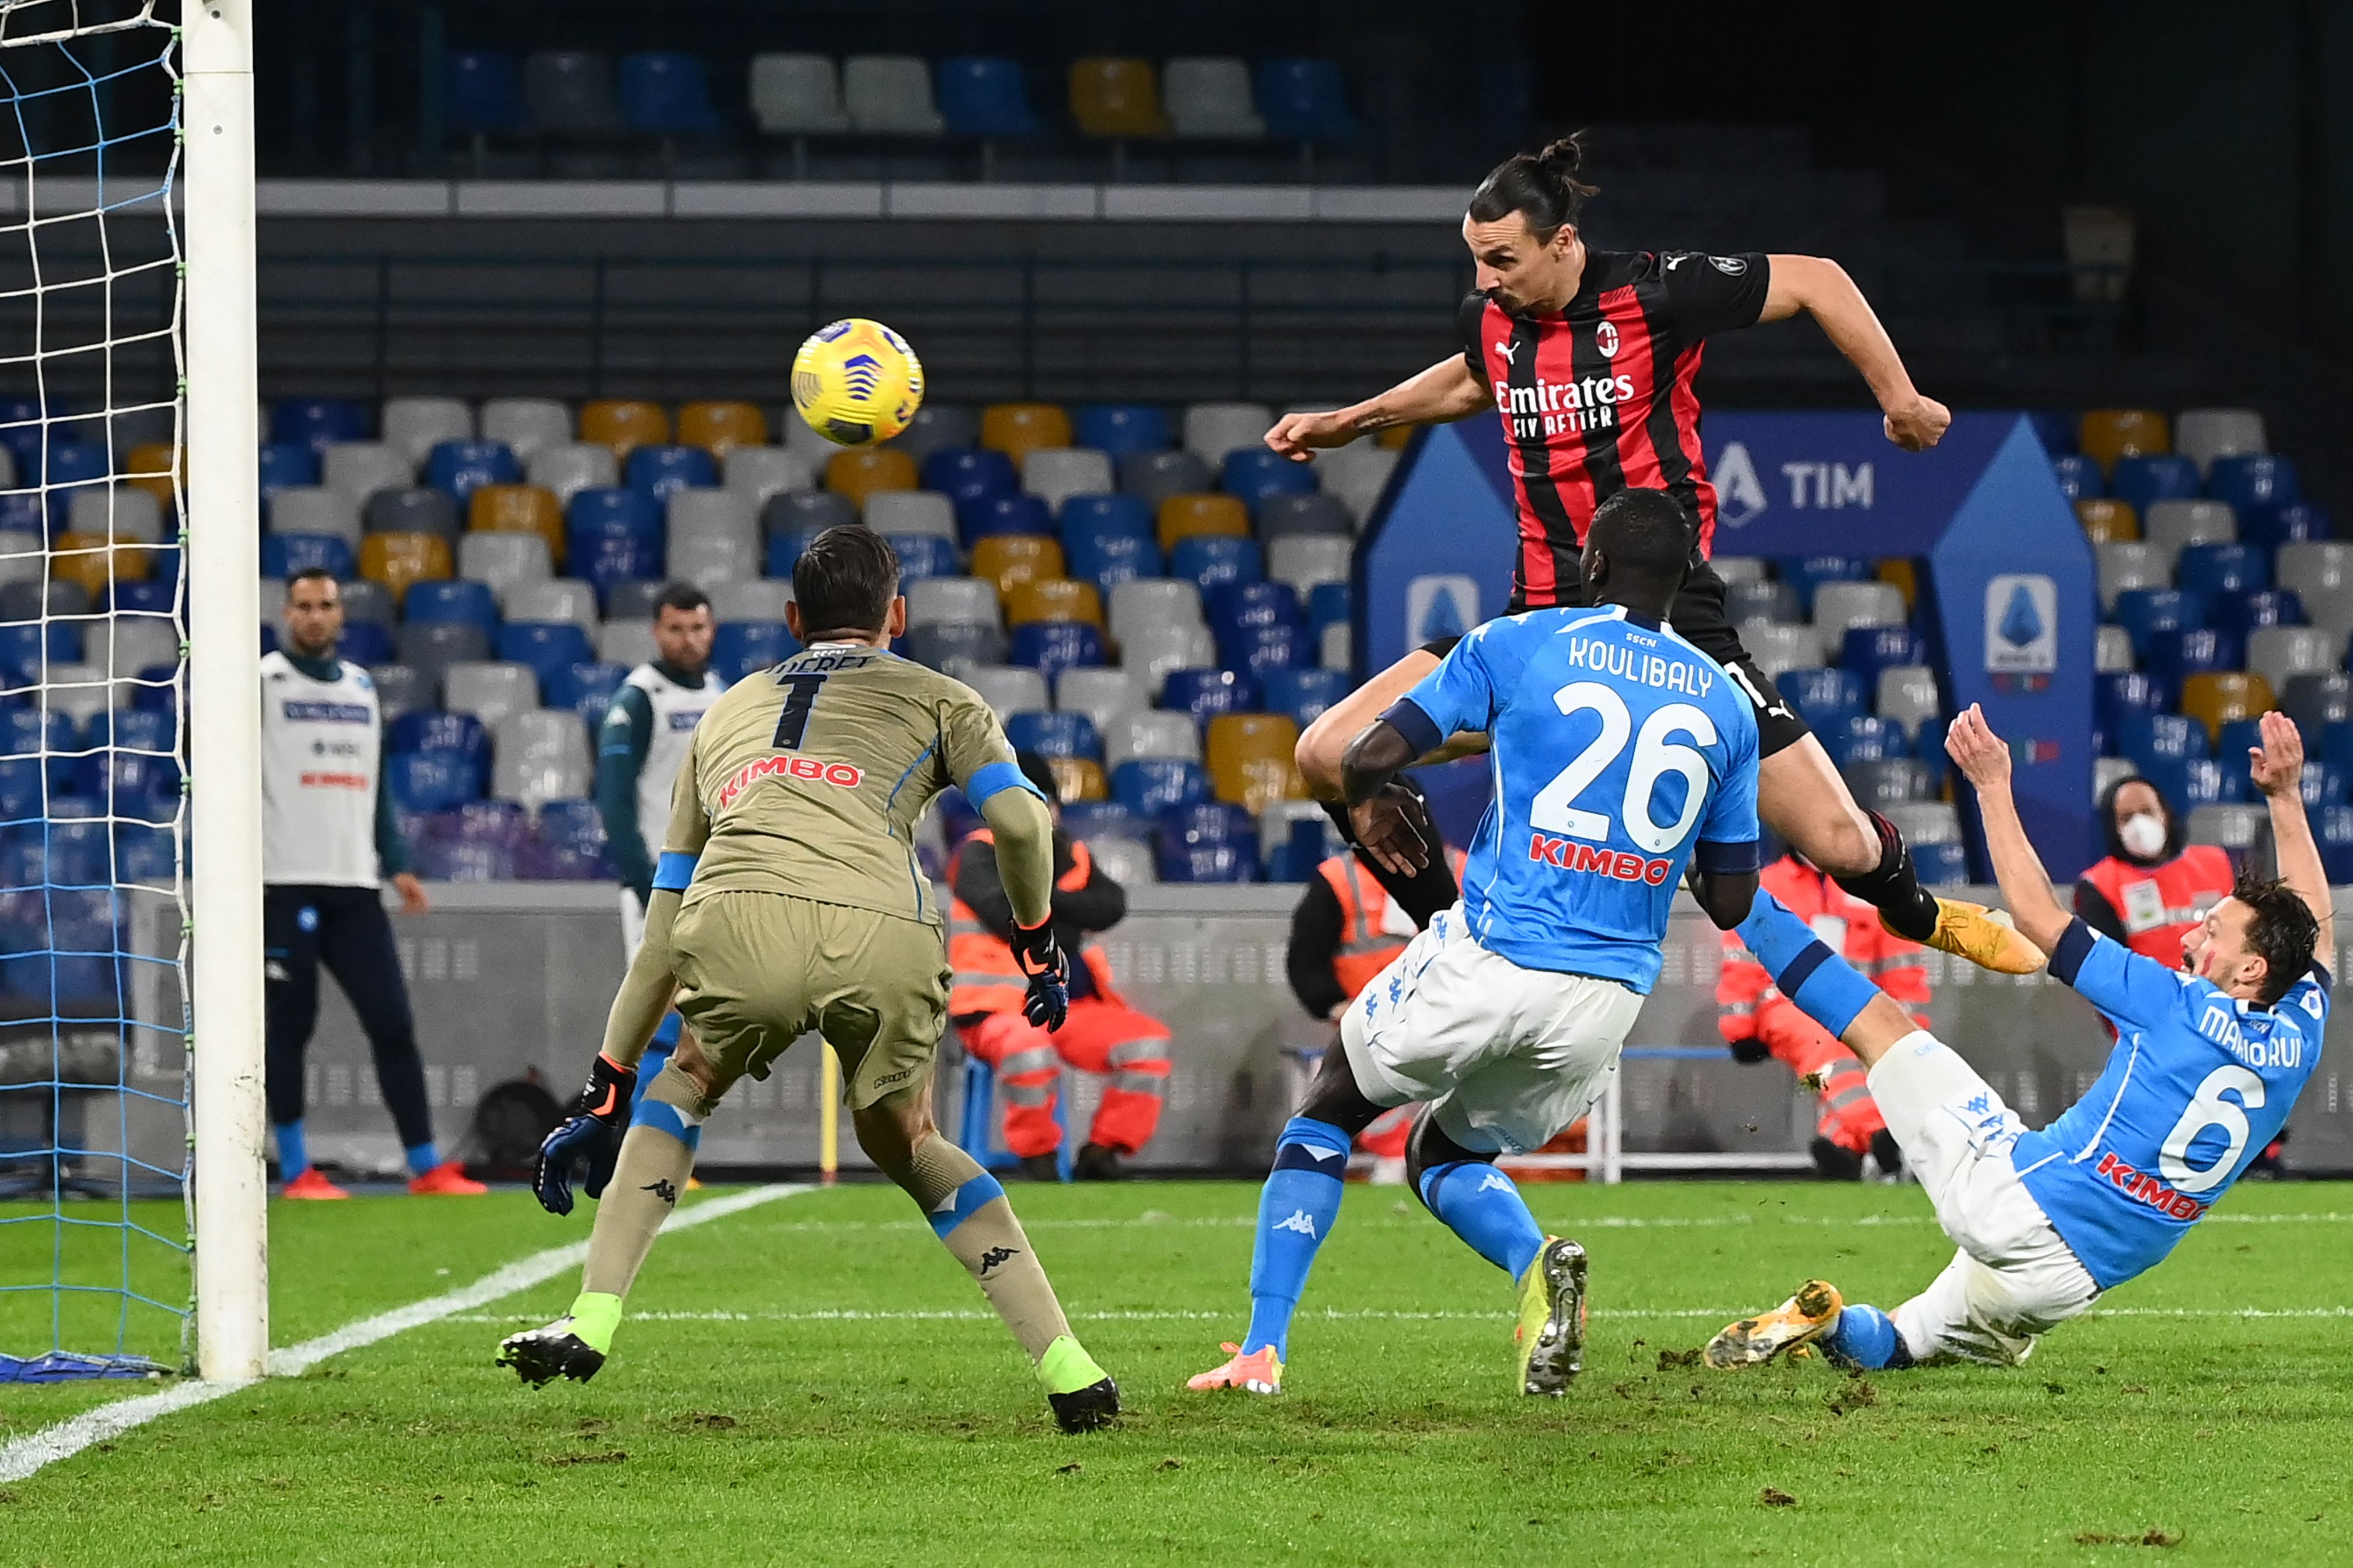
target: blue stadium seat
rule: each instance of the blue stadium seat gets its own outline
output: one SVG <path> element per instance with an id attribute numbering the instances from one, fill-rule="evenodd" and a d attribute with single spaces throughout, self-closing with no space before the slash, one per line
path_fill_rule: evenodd
<path id="1" fill-rule="evenodd" d="M 1267 669 L 1261 682 L 1263 706 L 1267 711 L 1282 712 L 1293 718 L 1303 730 L 1346 694 L 1351 686 L 1346 673 L 1331 669 L 1285 667 Z"/>
<path id="2" fill-rule="evenodd" d="M 2260 749 L 2262 745 L 2260 721 L 2254 717 L 2226 721 L 2221 725 L 2211 753 L 2224 766 L 2243 765 L 2250 748 Z"/>
<path id="3" fill-rule="evenodd" d="M 2242 637 L 2255 628 L 2273 626 L 2302 626 L 2308 623 L 2300 596 L 2292 589 L 2264 589 L 2218 595 L 2210 605 L 2209 619 L 2215 627 Z"/>
<path id="4" fill-rule="evenodd" d="M 893 533 L 883 535 L 897 554 L 901 566 L 902 593 L 906 584 L 927 578 L 960 575 L 962 569 L 959 554 L 954 543 L 934 535 Z M 789 566 L 783 574 L 790 576 Z"/>
<path id="5" fill-rule="evenodd" d="M 355 400 L 340 398 L 282 398 L 272 404 L 268 438 L 271 443 L 301 445 L 322 454 L 329 445 L 368 440 L 374 426 L 367 405 Z"/>
<path id="6" fill-rule="evenodd" d="M 17 760 L 0 764 L 6 775 L 0 787 L 0 819 L 16 820 L 41 816 L 44 777 L 52 790 L 69 789 L 75 766 L 71 753 L 80 749 L 72 721 L 65 713 L 51 711 L 45 720 L 36 708 L 12 708 L 0 714 L 0 753 Z"/>
<path id="7" fill-rule="evenodd" d="M 2128 590 L 2118 595 L 2110 618 L 2130 633 L 2137 660 L 2146 665 L 2151 637 L 2159 632 L 2202 625 L 2206 615 L 2205 602 L 2199 595 L 2182 590 L 2148 588 Z"/>
<path id="8" fill-rule="evenodd" d="M 1219 484 L 1223 490 L 1242 500 L 1256 518 L 1261 501 L 1271 496 L 1313 494 L 1318 488 L 1316 476 L 1311 465 L 1295 462 L 1261 445 L 1236 448 L 1225 456 Z"/>
<path id="9" fill-rule="evenodd" d="M 1347 107 L 1344 82 L 1337 62 L 1324 58 L 1270 58 L 1260 61 L 1254 74 L 1258 110 L 1266 123 L 1268 136 L 1281 141 L 1322 142 L 1354 140 L 1362 129 Z"/>
<path id="10" fill-rule="evenodd" d="M 461 803 L 432 813 L 416 844 L 417 874 L 428 879 L 466 882 L 510 881 L 521 879 L 532 837 L 529 815 L 518 802 L 485 800 Z"/>
<path id="11" fill-rule="evenodd" d="M 2263 589 L 2271 585 L 2270 552 L 2242 543 L 2210 542 L 2188 545 L 2180 551 L 2176 575 L 2179 582 L 2193 585 L 2197 592 L 2210 595 Z"/>
<path id="12" fill-rule="evenodd" d="M 1202 669 L 1175 669 L 1166 674 L 1157 706 L 1165 710 L 1187 711 L 1198 724 L 1206 724 L 1209 719 L 1227 713 L 1259 711 L 1261 700 L 1260 683 L 1249 674 L 1229 668 Z"/>
<path id="13" fill-rule="evenodd" d="M 2353 805 L 2333 805 L 2322 809 L 2314 826 L 2328 879 L 2333 884 L 2353 883 Z"/>
<path id="14" fill-rule="evenodd" d="M 1008 454 L 991 448 L 951 447 L 934 452 L 923 462 L 921 472 L 923 489 L 944 493 L 960 511 L 966 502 L 998 496 L 1018 494 L 1021 490 L 1016 467 Z"/>
<path id="15" fill-rule="evenodd" d="M 2177 701 L 2185 678 L 2193 674 L 2238 670 L 2243 668 L 2243 640 L 2235 634 L 2210 627 L 2188 627 L 2152 633 L 2143 667 L 2164 685 Z"/>
<path id="16" fill-rule="evenodd" d="M 1112 770 L 1111 785 L 1113 798 L 1141 817 L 1156 818 L 1162 811 L 1200 803 L 1210 798 L 1207 776 L 1198 763 L 1167 759 L 1131 759 Z"/>
<path id="17" fill-rule="evenodd" d="M 49 664 L 79 663 L 84 648 L 79 625 L 68 619 L 46 622 L 19 622 L 0 624 L 0 669 L 12 672 L 5 683 L 12 686 L 37 685 L 45 656 Z"/>
<path id="18" fill-rule="evenodd" d="M 2054 479 L 2064 497 L 2070 500 L 2103 498 L 2105 494 L 2105 476 L 2097 460 L 2085 456 L 2071 455 L 2053 458 L 2052 466 Z"/>
<path id="19" fill-rule="evenodd" d="M 94 750 L 111 746 L 126 750 L 163 752 L 173 751 L 175 745 L 174 721 L 169 714 L 162 711 L 123 709 L 94 714 L 90 719 L 84 745 Z"/>
<path id="20" fill-rule="evenodd" d="M 110 862 L 111 835 L 106 822 L 85 817 L 78 819 L 51 819 L 47 825 L 47 881 L 55 888 L 90 889 L 108 887 L 111 880 Z M 98 945 L 60 935 L 58 946 Z M 104 800 L 96 797 L 86 802 L 94 812 L 106 810 Z"/>
<path id="21" fill-rule="evenodd" d="M 1094 583 L 1105 600 L 1121 582 L 1164 575 L 1164 562 L 1156 542 L 1148 532 L 1114 531 L 1108 529 L 1071 530 L 1065 521 L 1065 551 L 1071 574 L 1075 578 Z M 1069 510 L 1085 498 L 1076 498 L 1065 507 L 1066 521 Z M 1130 501 L 1134 498 L 1109 498 Z"/>
<path id="22" fill-rule="evenodd" d="M 620 110 L 632 129 L 646 134 L 666 136 L 703 136 L 718 133 L 723 121 L 712 103 L 703 62 L 691 54 L 660 51 L 626 53 L 618 62 L 617 96 Z"/>
<path id="23" fill-rule="evenodd" d="M 1043 498 L 1024 494 L 983 497 L 959 502 L 956 509 L 959 531 L 966 545 L 993 535 L 1051 536 L 1056 532 L 1051 509 Z"/>
<path id="24" fill-rule="evenodd" d="M 2146 771 L 2160 763 L 2205 758 L 2210 754 L 2209 738 L 2201 722 L 2175 713 L 2133 712 L 2120 719 L 2116 739 L 2119 752 Z"/>
<path id="25" fill-rule="evenodd" d="M 2321 729 L 2318 753 L 2327 760 L 2353 768 L 2353 721 L 2336 721 L 2327 723 Z"/>
<path id="26" fill-rule="evenodd" d="M 730 622 L 714 629 L 711 665 L 731 685 L 756 671 L 769 668 L 798 651 L 800 646 L 783 622 Z"/>
<path id="27" fill-rule="evenodd" d="M 1937 723 L 1924 723 L 1914 740 L 1912 756 L 1927 770 L 1929 790 L 1926 798 L 1936 799 L 1943 797 L 1951 768 L 1950 759 L 1945 750 L 1945 726 Z"/>
<path id="28" fill-rule="evenodd" d="M 370 621 L 349 622 L 343 630 L 337 652 L 343 660 L 364 667 L 389 662 L 395 658 L 396 645 L 392 633 L 380 623 Z"/>
<path id="29" fill-rule="evenodd" d="M 46 770 L 38 757 L 24 756 L 0 757 L 0 824 L 11 828 L 41 820 L 47 786 Z M 0 881 L 10 879 L 0 872 Z"/>
<path id="30" fill-rule="evenodd" d="M 1841 658 L 1843 667 L 1856 675 L 1860 680 L 1874 689 L 1880 672 L 1884 668 L 1928 663 L 1926 640 L 1907 626 L 1878 626 L 1874 627 L 1850 627 L 1842 636 Z"/>
<path id="31" fill-rule="evenodd" d="M 1319 637 L 1328 625 L 1351 621 L 1353 592 L 1350 584 L 1339 582 L 1320 583 L 1310 590 L 1305 608 L 1311 634 Z"/>
<path id="32" fill-rule="evenodd" d="M 1245 627 L 1219 642 L 1220 657 L 1228 665 L 1261 677 L 1275 669 L 1314 668 L 1316 662 L 1316 652 L 1304 632 L 1293 626 Z"/>
<path id="33" fill-rule="evenodd" d="M 1165 411 L 1156 405 L 1126 404 L 1083 404 L 1072 411 L 1074 446 L 1104 451 L 1115 461 L 1129 453 L 1164 449 L 1172 445 L 1173 434 Z"/>
<path id="34" fill-rule="evenodd" d="M 1925 886 L 1935 888 L 1968 882 L 1971 879 L 1965 847 L 1957 841 L 1910 846 L 1918 879 Z"/>
<path id="35" fill-rule="evenodd" d="M 408 622 L 456 621 L 477 624 L 494 637 L 501 619 L 495 594 L 488 584 L 464 579 L 418 581 L 411 585 L 404 603 L 404 619 Z"/>
<path id="36" fill-rule="evenodd" d="M 624 484 L 666 500 L 670 494 L 681 489 L 716 487 L 721 481 L 716 461 L 709 451 L 701 447 L 676 445 L 643 445 L 630 450 L 624 470 Z"/>
<path id="37" fill-rule="evenodd" d="M 578 713 L 592 732 L 600 725 L 628 673 L 625 667 L 612 662 L 589 661 L 572 664 L 555 671 L 546 684 L 543 695 L 545 707 L 571 710 Z"/>
<path id="38" fill-rule="evenodd" d="M 2307 761 L 2301 783 L 2301 792 L 2308 813 L 2316 814 L 2326 807 L 2342 805 L 2348 802 L 2348 789 L 2353 787 L 2353 769 L 2339 762 L 2316 757 Z"/>
<path id="39" fill-rule="evenodd" d="M 1006 718 L 1004 726 L 1008 740 L 1018 751 L 1032 752 L 1046 757 L 1074 758 L 1103 761 L 1103 743 L 1092 721 L 1082 712 L 1031 710 L 1013 713 Z"/>
<path id="40" fill-rule="evenodd" d="M 1801 612 L 1811 615 L 1815 589 L 1822 583 L 1864 581 L 1873 576 L 1869 561 L 1855 556 L 1820 555 L 1781 561 L 1780 580 L 1790 584 L 1799 595 Z"/>
<path id="41" fill-rule="evenodd" d="M 1133 536 L 1153 541 L 1156 531 L 1153 514 L 1139 498 L 1124 493 L 1073 495 L 1062 503 L 1059 519 L 1060 531 L 1067 550 L 1074 550 L 1092 537 Z"/>
<path id="42" fill-rule="evenodd" d="M 1121 838 L 1140 843 L 1150 843 L 1155 825 L 1119 800 L 1094 802 L 1072 802 L 1062 806 L 1060 825 L 1066 834 L 1075 839 Z"/>
<path id="43" fill-rule="evenodd" d="M 2269 549 L 2294 542 L 2327 541 L 2333 538 L 2333 519 L 2329 510 L 2316 502 L 2299 500 L 2274 506 L 2258 506 L 2240 512 L 2238 535 L 2242 542 Z"/>
<path id="44" fill-rule="evenodd" d="M 1819 668 L 1788 670 L 1775 679 L 1774 685 L 1817 732 L 1823 733 L 1864 712 L 1865 700 L 1862 680 L 1845 669 Z"/>
<path id="45" fill-rule="evenodd" d="M 585 540 L 622 537 L 661 542 L 664 533 L 664 516 L 661 502 L 645 489 L 626 486 L 605 488 L 587 488 L 575 491 L 566 510 L 566 530 L 569 541 L 575 549 Z"/>
<path id="46" fill-rule="evenodd" d="M 301 571 L 325 569 L 339 579 L 352 577 L 357 569 L 353 549 L 345 540 L 336 535 L 269 534 L 260 541 L 260 566 L 262 576 L 284 580 Z"/>
<path id="47" fill-rule="evenodd" d="M 42 482 L 48 487 L 47 510 L 52 530 L 64 528 L 71 503 L 73 488 L 105 482 L 112 475 L 112 458 L 106 445 L 94 441 L 58 441 L 53 433 L 41 470 Z"/>
<path id="48" fill-rule="evenodd" d="M 1257 880 L 1260 871 L 1257 831 L 1250 815 L 1240 806 L 1200 803 L 1171 809 L 1163 814 L 1159 831 L 1158 865 L 1162 880 L 1172 882 L 1239 882 Z"/>
<path id="49" fill-rule="evenodd" d="M 1021 68 L 1017 60 L 984 56 L 963 56 L 943 58 L 934 65 L 935 102 L 950 131 L 960 135 L 987 138 L 1025 138 L 1039 135 L 1042 128 L 1030 108 Z"/>
<path id="50" fill-rule="evenodd" d="M 2110 477 L 2109 494 L 2130 504 L 2144 516 L 2149 506 L 2159 500 L 2196 498 L 2202 492 L 2197 466 L 2184 456 L 2163 454 L 2118 458 Z"/>
<path id="51" fill-rule="evenodd" d="M 124 883 L 168 884 L 174 878 L 175 869 L 175 835 L 168 826 L 127 821 L 116 823 L 113 836 L 117 879 Z"/>
<path id="52" fill-rule="evenodd" d="M 572 622 L 515 622 L 501 627 L 495 645 L 499 659 L 530 666 L 543 689 L 563 669 L 575 663 L 593 662 L 596 655 L 586 629 Z"/>
<path id="53" fill-rule="evenodd" d="M 611 880 L 614 875 L 601 818 L 593 800 L 554 800 L 542 805 L 527 875 L 538 880 Z"/>
<path id="54" fill-rule="evenodd" d="M 1206 616 L 1209 627 L 1222 643 L 1228 637 L 1246 629 L 1274 626 L 1297 628 L 1303 624 L 1296 590 L 1289 584 L 1267 581 L 1223 583 L 1204 592 Z"/>
<path id="55" fill-rule="evenodd" d="M 772 579 L 789 581 L 798 560 L 817 536 L 817 531 L 803 531 L 793 532 L 779 532 L 767 535 L 764 556 L 764 575 Z"/>
<path id="56" fill-rule="evenodd" d="M 1315 877 L 1319 866 L 1334 850 L 1337 835 L 1322 820 L 1302 818 L 1289 821 L 1287 833 L 1274 844 L 1262 846 L 1264 878 L 1270 882 L 1305 882 Z"/>
<path id="57" fill-rule="evenodd" d="M 1102 634 L 1092 625 L 1081 622 L 1032 622 L 1013 629 L 1007 657 L 1009 663 L 1037 668 L 1050 683 L 1068 668 L 1101 666 L 1107 661 Z"/>
<path id="58" fill-rule="evenodd" d="M 518 63 L 511 52 L 484 49 L 460 49 L 448 52 L 445 68 L 443 108 L 444 122 L 450 131 L 460 135 L 485 135 L 521 132 L 528 127 L 529 118 L 522 96 Z"/>
<path id="59" fill-rule="evenodd" d="M 2028 416 L 2046 453 L 2055 459 L 2075 454 L 2079 449 L 2080 414 L 2076 410 L 2030 410 Z"/>
<path id="60" fill-rule="evenodd" d="M 1193 581 L 1205 594 L 1223 584 L 1258 582 L 1264 576 L 1261 555 L 1255 541 L 1222 536 L 1197 535 L 1179 540 L 1167 557 L 1169 576 Z"/>
<path id="61" fill-rule="evenodd" d="M 386 763 L 387 789 L 396 807 L 404 811 L 421 813 L 439 811 L 482 796 L 487 773 L 483 765 L 459 752 L 438 751 L 396 752 Z"/>
<path id="62" fill-rule="evenodd" d="M 436 443 L 427 458 L 424 485 L 447 492 L 463 507 L 474 490 L 485 485 L 521 483 L 524 472 L 512 449 L 502 442 L 478 440 L 453 440 Z"/>
<path id="63" fill-rule="evenodd" d="M 76 792 L 112 816 L 152 824 L 168 823 L 176 815 L 181 798 L 181 768 L 176 755 L 121 751 L 93 751 L 76 760 Z"/>
<path id="64" fill-rule="evenodd" d="M 2274 454 L 2250 454 L 2215 458 L 2207 476 L 2207 494 L 2229 503 L 2241 516 L 2255 509 L 2290 504 L 2302 500 L 2299 474 L 2292 459 Z"/>
<path id="65" fill-rule="evenodd" d="M 1832 759 L 1841 769 L 1851 763 L 1907 757 L 1911 752 L 1911 743 L 1902 726 L 1894 721 L 1867 715 L 1857 715 L 1820 732 Z"/>
<path id="66" fill-rule="evenodd" d="M 0 397 L 0 448 L 8 451 L 20 476 L 32 476 L 39 473 L 41 450 L 47 434 L 54 430 L 57 438 L 69 438 L 73 426 L 44 423 L 45 406 L 41 400 L 28 397 Z M 47 405 L 47 415 L 54 416 L 69 412 L 62 400 L 51 398 Z"/>
<path id="67" fill-rule="evenodd" d="M 664 563 L 659 543 L 633 538 L 598 538 L 572 548 L 566 568 L 573 576 L 587 581 L 607 598 L 617 584 L 659 580 Z"/>
<path id="68" fill-rule="evenodd" d="M 322 473 L 318 451 L 305 445 L 271 443 L 261 446 L 259 451 L 259 494 L 265 502 L 280 489 L 318 486 Z"/>
<path id="69" fill-rule="evenodd" d="M 395 719 L 386 726 L 386 752 L 395 755 L 415 752 L 438 752 L 456 755 L 486 768 L 491 755 L 489 733 L 479 719 L 471 715 L 417 709 Z"/>
<path id="70" fill-rule="evenodd" d="M 42 534 L 51 531 L 52 519 L 38 491 L 27 489 L 0 493 L 0 530 Z M 31 472 L 36 470 L 26 469 L 19 472 Z"/>

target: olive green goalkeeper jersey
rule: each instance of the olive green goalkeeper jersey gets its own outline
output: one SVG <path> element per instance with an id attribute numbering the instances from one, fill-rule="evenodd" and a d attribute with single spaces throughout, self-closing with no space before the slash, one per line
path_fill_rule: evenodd
<path id="1" fill-rule="evenodd" d="M 941 924 L 944 911 L 915 858 L 913 828 L 933 799 L 953 783 L 978 802 L 1000 788 L 1027 786 L 999 721 L 976 691 L 951 678 L 883 650 L 855 644 L 824 643 L 732 686 L 702 718 L 679 775 L 656 886 L 684 886 L 686 907 L 712 893 L 748 890 L 788 895 Z M 691 883 L 680 880 L 691 862 Z"/>

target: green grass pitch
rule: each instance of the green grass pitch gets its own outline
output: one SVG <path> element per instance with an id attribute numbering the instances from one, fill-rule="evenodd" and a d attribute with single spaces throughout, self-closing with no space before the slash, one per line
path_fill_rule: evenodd
<path id="1" fill-rule="evenodd" d="M 489 1362 L 499 1336 L 564 1308 L 572 1275 L 136 1430 L 0 1490 L 0 1560 L 14 1565 L 816 1563 L 2305 1563 L 2353 1558 L 2353 1388 L 2344 1348 L 2353 1300 L 2353 1201 L 2329 1184 L 2244 1186 L 2159 1269 L 2048 1339 L 2024 1369 L 1945 1368 L 1852 1379 L 1817 1363 L 1723 1375 L 1684 1362 L 1729 1313 L 1774 1302 L 1810 1272 L 1892 1306 L 1949 1256 L 1917 1189 L 1746 1184 L 1530 1187 L 1538 1217 L 1591 1250 L 1594 1317 L 1585 1373 L 1564 1401 L 1528 1402 L 1512 1393 L 1506 1282 L 1396 1190 L 1352 1187 L 1294 1334 L 1287 1393 L 1273 1400 L 1183 1390 L 1242 1326 L 1253 1186 L 1138 1183 L 1115 1188 L 1018 1188 L 1013 1194 L 1088 1346 L 1121 1380 L 1130 1415 L 1115 1434 L 1065 1438 L 986 1304 L 893 1189 L 861 1184 L 792 1196 L 665 1239 L 654 1252 L 608 1365 L 594 1384 L 527 1391 Z M 282 1345 L 465 1283 L 513 1258 L 586 1235 L 509 1190 L 480 1201 L 382 1199 L 273 1207 L 274 1340 Z M 16 1437 L 124 1391 L 84 1386 L 0 1391 L 0 1440 Z M 49 1243 L 32 1226 L 0 1229 L 0 1279 L 46 1277 Z M 9 1299 L 0 1343 L 22 1342 L 26 1299 Z"/>

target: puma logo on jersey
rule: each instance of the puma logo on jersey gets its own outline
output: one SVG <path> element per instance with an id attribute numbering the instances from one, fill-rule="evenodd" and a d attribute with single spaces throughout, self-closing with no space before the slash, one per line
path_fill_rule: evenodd
<path id="1" fill-rule="evenodd" d="M 1518 343 L 1509 340 L 1499 340 L 1496 345 L 1496 351 L 1501 358 L 1508 364 L 1512 363 Z"/>
<path id="2" fill-rule="evenodd" d="M 1275 1224 L 1271 1228 L 1276 1231 L 1290 1231 L 1303 1235 L 1312 1239 L 1316 1238 L 1317 1233 L 1313 1217 L 1303 1210 L 1295 1210 L 1289 1217 Z"/>

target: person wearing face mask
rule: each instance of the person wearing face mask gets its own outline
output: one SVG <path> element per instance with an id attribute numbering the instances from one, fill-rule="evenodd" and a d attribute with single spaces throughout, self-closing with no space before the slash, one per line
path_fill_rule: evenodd
<path id="1" fill-rule="evenodd" d="M 2101 797 L 2098 812 L 2109 854 L 2084 873 L 2074 890 L 2074 911 L 2093 929 L 2159 963 L 2177 967 L 2182 963 L 2182 939 L 2232 889 L 2233 871 L 2225 851 L 2211 846 L 2184 846 L 2185 826 L 2153 783 L 2135 775 L 2113 784 Z"/>

